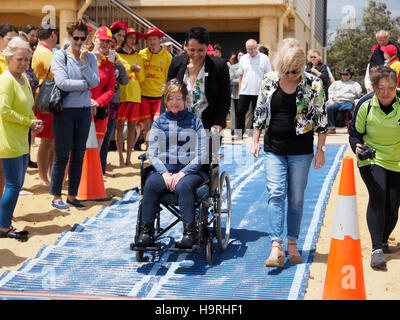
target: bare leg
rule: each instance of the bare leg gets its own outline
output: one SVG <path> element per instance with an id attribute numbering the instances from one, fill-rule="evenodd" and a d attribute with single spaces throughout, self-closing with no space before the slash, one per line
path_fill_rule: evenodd
<path id="1" fill-rule="evenodd" d="M 128 166 L 132 164 L 131 161 L 131 156 L 132 150 L 136 142 L 136 122 L 134 122 L 128 121 L 128 125 L 127 144 L 127 150 L 126 165 Z"/>
<path id="2" fill-rule="evenodd" d="M 50 181 L 48 177 L 49 173 L 49 167 L 52 163 L 52 160 L 50 164 L 50 159 L 53 160 L 54 158 L 54 139 L 52 138 L 41 138 L 41 142 L 39 147 L 37 156 L 38 170 L 40 180 L 40 184 L 45 185 L 50 185 Z"/>
<path id="3" fill-rule="evenodd" d="M 124 161 L 123 152 L 124 134 L 123 133 L 124 125 L 124 121 L 117 121 L 116 127 L 115 134 L 116 143 L 119 157 L 120 166 L 124 166 L 125 165 Z"/>

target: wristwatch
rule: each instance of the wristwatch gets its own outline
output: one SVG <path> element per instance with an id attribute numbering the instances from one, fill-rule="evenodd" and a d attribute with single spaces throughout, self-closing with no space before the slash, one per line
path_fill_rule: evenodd
<path id="1" fill-rule="evenodd" d="M 326 147 L 327 146 L 323 145 L 322 146 L 317 149 L 319 149 L 323 151 L 324 153 L 326 151 Z"/>

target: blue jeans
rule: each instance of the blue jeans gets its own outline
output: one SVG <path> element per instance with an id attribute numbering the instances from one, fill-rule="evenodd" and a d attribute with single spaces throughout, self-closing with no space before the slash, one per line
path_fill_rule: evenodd
<path id="1" fill-rule="evenodd" d="M 5 158 L 1 159 L 5 176 L 5 190 L 0 203 L 0 228 L 7 228 L 11 227 L 11 223 L 12 217 L 19 195 L 19 193 L 23 185 L 25 176 L 27 170 L 29 159 L 29 154 L 26 154 L 16 158 Z"/>
<path id="2" fill-rule="evenodd" d="M 353 104 L 350 102 L 344 102 L 338 103 L 340 102 L 336 102 L 333 104 L 327 105 L 328 126 L 328 129 L 333 129 L 336 127 L 335 122 L 335 115 L 336 111 L 351 111 L 353 108 Z"/>
<path id="3" fill-rule="evenodd" d="M 267 231 L 272 241 L 276 241 L 283 242 L 283 233 L 285 214 L 285 200 L 288 199 L 287 218 L 287 238 L 290 240 L 297 240 L 299 235 L 300 226 L 303 212 L 304 192 L 307 184 L 309 170 L 314 154 L 281 156 L 270 152 L 266 152 L 265 159 L 265 165 L 267 185 L 268 200 L 267 205 Z"/>
<path id="4" fill-rule="evenodd" d="M 77 195 L 81 177 L 83 160 L 86 149 L 86 144 L 89 133 L 91 121 L 91 112 L 89 107 L 85 108 L 66 108 L 60 113 L 54 115 L 53 122 L 53 130 L 55 142 L 55 157 L 52 168 L 52 172 L 50 188 L 50 194 L 57 196 L 61 196 L 62 189 L 62 185 L 65 173 L 66 166 L 69 160 L 69 174 L 68 195 L 75 196 Z"/>

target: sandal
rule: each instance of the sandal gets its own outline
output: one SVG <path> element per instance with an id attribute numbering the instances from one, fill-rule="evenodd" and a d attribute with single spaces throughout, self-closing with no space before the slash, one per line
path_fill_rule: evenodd
<path id="1" fill-rule="evenodd" d="M 290 255 L 289 253 L 289 262 L 292 264 L 300 264 L 302 262 L 302 258 L 300 254 L 298 255 Z M 297 250 L 297 244 L 295 240 L 294 242 L 288 241 L 287 246 L 290 247 L 295 247 Z"/>
<path id="2" fill-rule="evenodd" d="M 29 232 L 25 230 L 21 231 L 17 231 L 17 229 L 11 226 L 9 230 L 5 231 L 1 231 L 0 229 L 0 238 L 12 238 L 21 241 L 27 241 Z"/>
<path id="3" fill-rule="evenodd" d="M 264 262 L 266 267 L 283 267 L 284 265 L 285 257 L 285 253 L 280 244 L 273 244 L 272 247 L 275 247 L 279 249 L 280 253 L 280 255 L 276 258 L 272 258 L 270 257 Z"/>

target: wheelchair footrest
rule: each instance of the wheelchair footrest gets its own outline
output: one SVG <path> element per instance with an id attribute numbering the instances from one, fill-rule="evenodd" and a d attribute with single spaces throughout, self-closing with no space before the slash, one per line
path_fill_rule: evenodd
<path id="1" fill-rule="evenodd" d="M 200 253 L 201 251 L 201 247 L 197 245 L 193 245 L 191 249 L 182 249 L 174 247 L 169 248 L 168 250 L 171 251 L 178 252 L 195 253 Z"/>
<path id="2" fill-rule="evenodd" d="M 160 251 L 161 249 L 161 243 L 155 243 L 154 246 L 150 247 L 141 247 L 135 246 L 135 243 L 131 243 L 130 245 L 130 249 L 134 251 Z"/>

